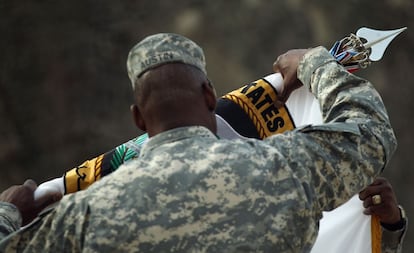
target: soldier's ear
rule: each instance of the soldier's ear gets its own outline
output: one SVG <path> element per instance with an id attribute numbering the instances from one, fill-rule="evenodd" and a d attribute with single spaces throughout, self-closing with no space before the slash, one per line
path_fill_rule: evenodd
<path id="1" fill-rule="evenodd" d="M 216 92 L 213 86 L 209 80 L 207 82 L 203 83 L 202 88 L 203 86 L 203 93 L 205 102 L 207 106 L 210 111 L 214 111 L 216 107 L 217 101 Z"/>
<path id="2" fill-rule="evenodd" d="M 145 121 L 144 121 L 141 113 L 138 106 L 135 104 L 134 104 L 130 106 L 130 108 L 133 118 L 135 125 L 140 129 L 145 132 L 146 132 L 146 128 Z"/>

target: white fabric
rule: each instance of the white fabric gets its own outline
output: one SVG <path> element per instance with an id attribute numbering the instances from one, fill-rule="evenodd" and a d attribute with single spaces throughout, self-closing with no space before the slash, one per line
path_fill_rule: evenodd
<path id="1" fill-rule="evenodd" d="M 363 213 L 363 208 L 361 200 L 356 195 L 349 200 L 349 201 L 330 212 L 323 212 L 323 217 L 320 222 L 320 227 L 317 239 L 312 249 L 311 253 L 324 253 L 328 252 L 343 253 L 347 253 L 351 252 L 358 253 L 366 253 L 372 252 L 371 237 L 371 216 L 365 215 Z"/>
<path id="2" fill-rule="evenodd" d="M 36 189 L 34 193 L 34 199 L 36 200 L 41 197 L 47 194 L 48 193 L 61 193 L 63 196 L 64 192 L 64 186 L 63 177 L 59 177 L 45 182 L 39 185 Z"/>
<path id="3" fill-rule="evenodd" d="M 306 87 L 302 86 L 292 92 L 289 98 L 286 103 L 286 106 L 294 122 L 296 127 L 297 127 L 309 124 L 319 124 L 323 123 L 318 100 L 314 96 Z M 270 83 L 280 94 L 283 90 L 283 81 L 282 77 L 280 73 L 274 73 L 263 78 Z"/>
<path id="4" fill-rule="evenodd" d="M 287 107 L 290 114 L 293 119 L 296 126 L 297 127 L 304 125 L 311 124 L 320 124 L 323 122 L 319 104 L 318 100 L 314 97 L 312 93 L 308 91 L 306 87 L 302 86 L 302 87 L 292 92 L 292 93 L 286 103 L 286 107 Z"/>
<path id="5" fill-rule="evenodd" d="M 281 74 L 279 73 L 274 73 L 267 76 L 263 78 L 272 85 L 276 90 L 279 94 L 283 91 L 284 86 L 283 85 L 283 79 Z"/>

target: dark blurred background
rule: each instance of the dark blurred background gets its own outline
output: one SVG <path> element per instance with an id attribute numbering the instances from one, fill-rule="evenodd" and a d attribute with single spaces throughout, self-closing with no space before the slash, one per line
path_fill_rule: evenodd
<path id="1" fill-rule="evenodd" d="M 334 42 L 363 26 L 379 29 L 393 29 L 407 26 L 408 30 L 401 34 L 391 43 L 382 60 L 357 73 L 373 82 L 382 95 L 399 141 L 399 147 L 385 173 L 392 184 L 400 202 L 407 210 L 409 218 L 414 218 L 414 206 L 412 181 L 414 177 L 412 155 L 414 143 L 412 129 L 414 122 L 413 108 L 414 82 L 412 53 L 414 49 L 414 2 L 410 0 L 361 1 L 303 0 L 279 1 L 244 0 L 212 1 L 191 0 L 179 1 L 155 1 L 151 0 L 131 1 L 88 0 L 64 1 L 12 1 L 0 0 L 0 134 L 0 164 L 1 170 L 0 191 L 13 184 L 20 184 L 27 178 L 33 178 L 39 183 L 62 174 L 67 170 L 140 134 L 131 121 L 129 109 L 132 99 L 130 84 L 126 72 L 125 63 L 129 49 L 138 41 L 147 35 L 160 32 L 176 32 L 192 38 L 204 48 L 208 62 L 207 69 L 220 95 L 271 72 L 273 62 L 279 54 L 293 48 L 304 48 L 320 45 L 330 48 Z M 413 232 L 408 231 L 403 252 L 414 252 Z"/>

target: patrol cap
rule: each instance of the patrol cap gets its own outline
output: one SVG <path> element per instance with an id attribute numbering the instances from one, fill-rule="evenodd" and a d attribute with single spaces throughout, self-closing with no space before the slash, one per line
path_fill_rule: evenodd
<path id="1" fill-rule="evenodd" d="M 172 33 L 159 33 L 146 37 L 132 48 L 129 53 L 127 61 L 127 67 L 128 75 L 132 83 L 132 87 L 135 88 L 136 79 L 146 71 L 150 69 L 166 63 L 179 62 L 191 65 L 199 69 L 206 74 L 206 68 L 205 57 L 202 48 L 190 39 L 180 35 Z"/>

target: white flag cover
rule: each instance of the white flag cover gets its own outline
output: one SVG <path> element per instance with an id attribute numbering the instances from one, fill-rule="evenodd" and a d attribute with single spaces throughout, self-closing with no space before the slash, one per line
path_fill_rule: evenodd
<path id="1" fill-rule="evenodd" d="M 375 252 L 372 250 L 371 229 L 371 216 L 365 215 L 363 213 L 363 208 L 361 200 L 356 195 L 349 200 L 349 201 L 337 208 L 329 212 L 324 212 L 323 217 L 320 222 L 320 226 L 317 239 L 312 249 L 311 253 L 324 253 L 328 252 L 343 253 L 353 252 L 358 253 Z"/>

